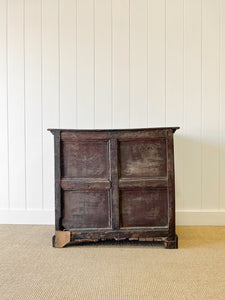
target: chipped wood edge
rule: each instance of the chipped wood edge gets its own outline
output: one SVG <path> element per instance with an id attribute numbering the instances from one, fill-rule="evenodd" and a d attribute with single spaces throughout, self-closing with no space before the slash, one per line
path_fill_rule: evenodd
<path id="1" fill-rule="evenodd" d="M 70 242 L 70 238 L 71 234 L 70 231 L 56 231 L 55 234 L 55 238 L 54 247 L 58 248 L 62 248 L 63 247 Z"/>

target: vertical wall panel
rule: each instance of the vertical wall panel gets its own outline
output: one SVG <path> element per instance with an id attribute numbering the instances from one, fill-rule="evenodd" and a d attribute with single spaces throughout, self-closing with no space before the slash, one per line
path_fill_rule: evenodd
<path id="1" fill-rule="evenodd" d="M 130 72 L 129 59 L 129 0 L 113 0 L 112 3 L 112 22 L 113 34 L 112 45 L 113 57 L 112 61 L 113 75 L 113 88 L 112 92 L 113 96 L 112 102 L 113 110 L 112 112 L 113 116 L 113 128 L 129 128 L 130 122 L 129 115 L 130 109 L 129 96 L 130 98 L 129 89 L 129 70 Z"/>
<path id="2" fill-rule="evenodd" d="M 22 0 L 9 0 L 8 3 L 8 107 L 9 129 L 9 178 L 10 182 L 9 189 L 9 198 L 10 208 L 17 209 L 25 209 L 26 205 L 26 198 L 25 187 L 26 183 L 25 176 L 25 119 L 24 94 L 24 8 Z"/>
<path id="3" fill-rule="evenodd" d="M 78 124 L 78 128 L 93 128 L 95 124 L 94 115 L 94 42 L 94 0 L 77 0 L 77 66 L 77 108 Z"/>
<path id="4" fill-rule="evenodd" d="M 43 112 L 42 116 L 43 120 L 43 190 L 44 194 L 43 201 L 43 207 L 46 209 L 52 209 L 54 204 L 54 165 L 53 138 L 50 132 L 46 132 L 48 128 L 59 128 L 59 54 L 58 31 L 58 7 L 54 0 L 43 0 L 42 15 L 43 24 L 42 22 L 42 90 Z"/>
<path id="5" fill-rule="evenodd" d="M 203 101 L 202 112 L 203 116 L 202 157 L 202 192 L 203 190 L 202 199 L 202 207 L 206 209 L 214 208 L 218 209 L 219 205 L 218 196 L 219 198 L 219 117 L 219 54 L 220 40 L 219 42 L 220 34 L 220 11 L 219 0 L 212 1 L 210 0 L 206 0 L 201 4 L 203 5 L 202 10 L 203 23 L 202 34 L 202 47 L 203 45 L 202 54 L 202 85 Z"/>
<path id="6" fill-rule="evenodd" d="M 161 126 L 165 126 L 165 0 L 149 0 L 148 9 L 148 102 L 148 125 L 154 127 Z"/>
<path id="7" fill-rule="evenodd" d="M 47 128 L 115 128 L 171 126 L 181 126 L 175 137 L 176 209 L 183 211 L 194 211 L 204 215 L 204 210 L 215 211 L 215 224 L 217 216 L 224 214 L 225 206 L 225 59 L 225 0 L 0 0 L 0 157 L 1 173 L 0 212 L 19 210 L 23 223 L 23 216 L 38 212 L 46 216 L 54 207 L 54 160 L 53 137 Z"/>
<path id="8" fill-rule="evenodd" d="M 111 86 L 111 39 L 111 0 L 95 0 L 95 34 L 94 48 L 95 56 L 95 128 L 110 128 L 112 124 L 111 103 L 111 97 L 112 93 Z"/>
<path id="9" fill-rule="evenodd" d="M 183 149 L 184 187 L 183 195 L 184 207 L 186 209 L 201 209 L 201 129 L 202 131 L 201 124 L 202 119 L 201 116 L 201 0 L 185 0 L 184 5 L 184 86 L 184 129 L 185 135 L 183 139 Z"/>
<path id="10" fill-rule="evenodd" d="M 171 0 L 166 2 L 166 126 L 179 126 L 182 128 L 177 133 L 175 137 L 175 146 L 176 152 L 175 161 L 176 183 L 176 208 L 179 209 L 183 208 L 183 139 L 182 135 L 183 127 L 183 0 Z"/>
<path id="11" fill-rule="evenodd" d="M 25 108 L 26 116 L 25 114 L 26 126 L 26 184 L 27 206 L 28 209 L 42 209 L 42 190 L 42 110 L 41 87 L 41 0 L 26 0 L 25 3 Z"/>
<path id="12" fill-rule="evenodd" d="M 1 77 L 0 84 L 0 131 L 1 129 L 0 138 L 0 163 L 1 167 L 0 178 L 1 185 L 0 194 L 0 208 L 8 208 L 8 110 L 7 87 L 7 0 L 1 0 L 0 3 L 0 79 Z"/>
<path id="13" fill-rule="evenodd" d="M 220 46 L 220 207 L 221 209 L 225 209 L 225 183 L 224 185 L 225 179 L 225 116 L 225 82 L 225 54 L 224 56 L 225 50 L 225 1 L 221 0 L 220 19 L 221 23 L 219 24 L 221 25 L 220 30 L 220 39 L 221 37 Z"/>
<path id="14" fill-rule="evenodd" d="M 147 126 L 148 113 L 147 88 L 147 68 L 148 64 L 147 59 L 147 19 L 148 7 L 147 0 L 130 0 L 130 125 L 135 128 Z"/>
<path id="15" fill-rule="evenodd" d="M 75 128 L 76 124 L 76 1 L 72 0 L 59 0 L 59 35 L 60 67 L 60 128 Z"/>

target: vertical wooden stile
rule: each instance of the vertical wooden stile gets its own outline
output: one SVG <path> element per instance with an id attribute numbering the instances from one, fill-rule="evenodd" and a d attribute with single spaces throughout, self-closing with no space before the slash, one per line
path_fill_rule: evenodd
<path id="1" fill-rule="evenodd" d="M 112 207 L 112 229 L 119 229 L 119 196 L 118 177 L 118 141 L 116 138 L 112 137 L 110 140 L 110 151 L 111 169 L 111 173 L 112 191 L 111 195 Z"/>
<path id="2" fill-rule="evenodd" d="M 61 150 L 60 143 L 60 130 L 54 132 L 54 137 L 55 165 L 55 230 L 62 230 L 61 219 L 61 191 L 60 180 L 61 176 L 60 157 L 60 148 Z"/>

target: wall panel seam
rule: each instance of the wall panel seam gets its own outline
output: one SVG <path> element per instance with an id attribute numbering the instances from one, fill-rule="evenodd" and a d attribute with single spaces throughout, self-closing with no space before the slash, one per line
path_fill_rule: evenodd
<path id="1" fill-rule="evenodd" d="M 9 164 L 9 113 L 8 96 L 8 91 L 9 87 L 8 80 L 8 0 L 6 0 L 6 85 L 7 109 L 7 151 L 8 153 L 7 158 L 8 176 L 8 209 L 10 209 L 10 178 L 9 171 L 10 173 Z"/>
<path id="2" fill-rule="evenodd" d="M 131 38 L 131 28 L 130 23 L 131 25 L 130 16 L 130 7 L 131 3 L 130 5 L 131 0 L 129 0 L 129 55 L 128 53 L 129 57 L 129 90 L 128 94 L 129 100 L 129 128 L 131 128 L 131 100 L 130 93 L 131 95 L 130 88 L 130 84 L 131 80 L 130 76 L 131 68 L 131 52 L 130 54 L 131 50 L 130 44 Z"/>
<path id="3" fill-rule="evenodd" d="M 114 114 L 114 109 L 113 92 L 113 3 L 112 5 L 113 0 L 111 0 L 111 127 L 114 128 L 114 120 L 113 122 Z"/>
<path id="4" fill-rule="evenodd" d="M 221 71 L 222 73 L 221 66 L 221 57 L 222 49 L 221 51 L 222 43 L 222 0 L 220 0 L 219 5 L 219 10 L 220 18 L 219 23 L 220 29 L 219 27 L 220 32 L 219 37 L 219 114 L 218 119 L 219 137 L 218 145 L 219 151 L 218 156 L 219 160 L 218 169 L 219 174 L 218 179 L 219 177 L 218 186 L 218 193 L 219 197 L 218 202 L 218 208 L 220 209 L 222 205 L 221 204 L 222 200 L 221 199 L 221 184 L 220 180 L 221 170 L 221 156 L 222 140 L 221 136 L 222 136 L 221 111 L 221 104 L 222 100 L 221 93 Z"/>
<path id="5" fill-rule="evenodd" d="M 167 70 L 167 0 L 163 0 L 165 1 L 165 52 L 164 54 L 165 58 L 164 56 L 165 62 L 165 70 L 164 70 L 165 72 L 164 77 L 165 75 L 164 81 L 165 79 L 165 94 L 164 111 L 164 121 L 165 127 L 167 124 L 167 74 L 166 76 Z"/>
<path id="6" fill-rule="evenodd" d="M 60 75 L 61 69 L 61 58 L 60 35 L 60 0 L 57 1 L 58 14 L 57 18 L 58 24 L 58 28 L 57 26 L 58 32 L 58 113 L 58 121 L 59 127 L 60 129 L 61 109 L 61 102 L 60 104 L 61 98 L 61 73 Z"/>
<path id="7" fill-rule="evenodd" d="M 27 102 L 26 95 L 26 54 L 25 45 L 26 41 L 25 32 L 25 7 L 26 5 L 25 0 L 23 0 L 23 65 L 23 73 L 24 71 L 23 78 L 24 100 L 24 141 L 24 165 L 25 179 L 24 177 L 25 187 L 24 191 L 25 193 L 25 200 L 24 198 L 25 204 L 25 209 L 27 209 L 27 153 L 26 149 L 27 145 L 26 132 L 26 100 Z"/>
<path id="8" fill-rule="evenodd" d="M 42 181 L 41 179 L 42 187 L 42 201 L 41 206 L 43 210 L 44 208 L 44 193 L 43 184 L 44 186 L 43 178 L 44 174 L 43 173 L 43 163 L 44 165 L 43 156 L 43 0 L 40 0 L 41 19 L 41 23 L 40 21 L 41 27 L 41 31 L 40 29 L 41 37 L 41 67 L 40 65 L 41 73 L 41 147 L 42 165 L 41 167 L 42 171 Z"/>
<path id="9" fill-rule="evenodd" d="M 203 1 L 201 0 L 201 199 L 200 206 L 202 209 L 203 195 L 203 175 L 202 177 L 203 169 L 203 162 L 202 158 L 203 152 Z"/>

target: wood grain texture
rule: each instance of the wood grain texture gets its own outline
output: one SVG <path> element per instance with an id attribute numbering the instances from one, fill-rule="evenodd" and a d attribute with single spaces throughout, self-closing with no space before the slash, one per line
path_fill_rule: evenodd
<path id="1" fill-rule="evenodd" d="M 167 193 L 167 189 L 150 189 L 142 188 L 132 190 L 132 189 L 120 191 L 120 227 L 141 227 L 164 226 L 168 226 L 168 208 Z"/>
<path id="2" fill-rule="evenodd" d="M 90 191 L 85 190 L 81 191 L 64 191 L 63 196 L 64 201 L 63 204 L 62 219 L 62 223 L 63 227 L 67 229 L 76 228 L 88 228 L 92 229 L 97 228 L 106 228 L 110 226 L 110 218 L 109 197 L 109 193 L 105 191 Z"/>
<path id="3" fill-rule="evenodd" d="M 77 243 L 86 242 L 94 242 L 106 239 L 137 239 L 144 241 L 157 239 L 165 242 L 165 248 L 177 248 L 177 242 L 175 227 L 175 202 L 173 134 L 176 128 L 152 128 L 147 129 L 113 130 L 69 130 L 49 129 L 54 134 L 55 148 L 55 221 L 56 231 L 70 231 L 75 236 L 70 240 Z M 150 135 L 154 134 L 154 138 L 140 139 L 139 133 Z M 162 230 L 167 230 L 167 239 L 162 238 Z M 148 234 L 136 235 L 137 232 L 149 230 Z M 122 230 L 130 230 L 130 235 L 124 235 Z M 56 246 L 55 238 L 53 236 L 53 246 Z M 106 228 L 112 232 L 108 236 Z M 107 134 L 110 140 L 105 140 Z M 158 229 L 158 236 L 155 230 Z"/>
<path id="4" fill-rule="evenodd" d="M 110 140 L 110 150 L 111 176 L 112 187 L 111 192 L 111 206 L 112 214 L 111 212 L 112 224 L 112 228 L 115 230 L 119 229 L 119 203 L 118 176 L 118 149 L 118 140 L 113 136 Z"/>
<path id="5" fill-rule="evenodd" d="M 88 178 L 109 178 L 109 149 L 107 141 L 99 141 L 97 140 L 93 142 L 88 142 L 82 141 L 83 142 L 78 141 L 73 143 L 69 142 L 61 144 L 62 152 L 62 173 L 64 177 L 83 178 L 87 177 Z"/>
<path id="6" fill-rule="evenodd" d="M 122 178 L 138 178 L 161 177 L 165 177 L 167 173 L 166 164 L 166 139 L 156 140 L 145 140 L 137 139 L 139 140 L 127 141 L 121 141 L 119 145 L 120 176 Z"/>

